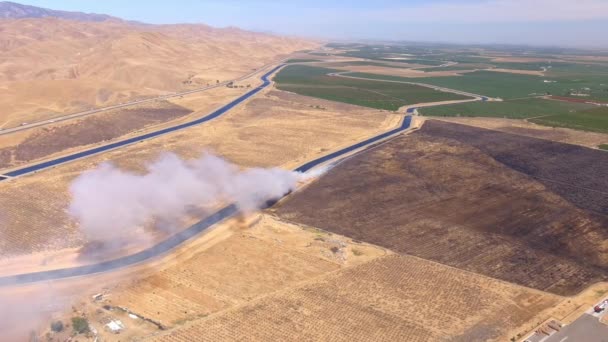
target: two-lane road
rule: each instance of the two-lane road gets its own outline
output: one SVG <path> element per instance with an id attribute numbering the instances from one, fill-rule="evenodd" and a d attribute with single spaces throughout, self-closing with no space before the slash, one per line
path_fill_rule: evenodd
<path id="1" fill-rule="evenodd" d="M 99 263 L 74 267 L 6 276 L 0 277 L 0 286 L 20 285 L 37 282 L 57 280 L 106 272 L 133 265 L 164 255 L 180 245 L 220 222 L 235 215 L 238 211 L 235 205 L 229 205 L 188 228 L 151 247 L 134 254 Z M 309 162 L 294 169 L 294 171 L 305 172 L 319 165 L 375 143 L 407 130 L 410 126 L 412 117 L 407 115 L 399 127 L 360 142 Z"/>
<path id="2" fill-rule="evenodd" d="M 129 145 L 145 140 L 149 139 L 204 123 L 220 116 L 249 98 L 253 96 L 266 87 L 271 83 L 268 78 L 275 72 L 285 65 L 280 64 L 261 76 L 262 84 L 206 116 L 195 120 L 174 126 L 115 142 L 78 152 L 35 164 L 16 169 L 0 174 L 0 181 L 8 179 L 10 177 L 16 177 L 31 173 L 72 161 Z"/>
<path id="3" fill-rule="evenodd" d="M 3 129 L 0 126 L 0 135 L 5 135 L 47 125 L 82 117 L 98 113 L 121 108 L 128 107 L 144 103 L 148 103 L 182 96 L 205 91 L 224 86 L 232 82 L 237 82 L 245 79 L 259 72 L 264 70 L 273 65 L 274 64 L 268 64 L 236 79 L 186 91 L 173 93 L 145 99 L 132 101 L 88 110 L 56 117 L 31 123 L 26 123 L 19 126 Z M 283 63 L 283 60 L 277 63 Z"/>

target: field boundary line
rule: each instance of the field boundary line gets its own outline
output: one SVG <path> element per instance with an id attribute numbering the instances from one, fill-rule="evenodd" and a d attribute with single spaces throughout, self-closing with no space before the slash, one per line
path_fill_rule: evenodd
<path id="1" fill-rule="evenodd" d="M 474 275 L 487 279 L 497 281 L 503 284 L 508 284 L 508 285 L 525 289 L 538 293 L 556 297 L 558 299 L 562 299 L 573 297 L 571 296 L 563 296 L 548 292 L 538 289 L 496 278 L 464 269 L 441 263 L 433 260 L 427 259 L 421 257 L 406 253 L 401 253 L 385 247 L 380 246 L 370 242 L 362 241 L 366 244 L 389 251 L 390 253 L 406 257 L 410 257 L 415 259 L 425 261 L 437 265 L 443 266 L 454 270 L 463 272 L 467 274 Z M 284 221 L 291 224 L 298 225 L 302 225 L 316 229 L 324 232 L 346 237 L 352 240 L 350 237 L 332 232 L 320 227 L 306 225 L 295 222 L 290 219 L 280 218 L 280 221 Z"/>

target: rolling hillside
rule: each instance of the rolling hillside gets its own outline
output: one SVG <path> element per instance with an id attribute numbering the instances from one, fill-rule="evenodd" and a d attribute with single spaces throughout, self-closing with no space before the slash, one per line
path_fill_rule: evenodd
<path id="1" fill-rule="evenodd" d="M 68 19 L 45 16 L 40 18 L 0 19 L 0 106 L 4 109 L 0 117 L 0 127 L 8 127 L 49 117 L 58 112 L 73 112 L 96 106 L 107 105 L 133 99 L 204 86 L 208 83 L 236 78 L 291 52 L 316 46 L 314 42 L 246 31 L 235 28 L 215 28 L 200 24 L 184 25 L 151 25 L 112 19 L 100 21 Z M 6 13 L 0 6 L 0 18 L 7 17 Z"/>

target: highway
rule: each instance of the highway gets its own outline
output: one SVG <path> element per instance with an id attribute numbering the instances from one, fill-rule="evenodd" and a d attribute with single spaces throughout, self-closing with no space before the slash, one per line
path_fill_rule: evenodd
<path id="1" fill-rule="evenodd" d="M 210 114 L 204 117 L 188 122 L 141 135 L 100 146 L 53 159 L 6 172 L 0 175 L 0 181 L 8 179 L 10 177 L 16 177 L 31 173 L 72 161 L 132 144 L 149 139 L 204 123 L 220 116 L 257 93 L 272 83 L 267 78 L 279 69 L 285 65 L 280 64 L 264 74 L 261 79 L 264 83 L 253 89 Z"/>
<path id="2" fill-rule="evenodd" d="M 115 105 L 74 113 L 39 121 L 5 129 L 0 128 L 0 135 L 4 135 L 18 132 L 55 123 L 73 119 L 90 115 L 110 110 L 127 107 L 139 104 L 152 102 L 187 95 L 212 89 L 224 86 L 232 82 L 237 82 L 247 78 L 254 74 L 266 69 L 273 64 L 268 64 L 250 73 L 233 80 L 226 81 L 212 85 L 187 91 L 174 93 L 145 99 L 132 101 Z"/>
<path id="3" fill-rule="evenodd" d="M 306 172 L 316 166 L 346 154 L 353 151 L 374 143 L 381 140 L 389 137 L 395 134 L 403 131 L 409 128 L 411 124 L 412 117 L 411 115 L 407 115 L 400 126 L 394 129 L 347 147 L 324 156 L 306 163 L 293 170 L 295 171 L 302 172 Z"/>
<path id="4" fill-rule="evenodd" d="M 45 271 L 20 274 L 0 277 L 0 286 L 19 285 L 37 282 L 56 280 L 93 274 L 110 271 L 129 266 L 160 256 L 166 253 L 216 224 L 236 214 L 239 210 L 233 205 L 229 205 L 190 227 L 149 248 L 134 254 L 95 264 Z M 213 119 L 223 114 L 245 100 L 259 92 L 270 84 L 268 77 L 286 64 L 280 64 L 262 76 L 263 84 L 236 99 L 205 117 L 193 121 L 102 146 L 8 172 L 5 176 L 14 177 L 34 172 L 70 161 L 124 146 L 203 123 Z M 317 166 L 373 144 L 409 129 L 415 109 L 425 104 L 419 104 L 408 108 L 402 123 L 398 127 L 308 162 L 293 170 L 299 172 L 306 172 Z M 473 100 L 484 100 L 482 96 L 476 95 Z M 427 105 L 441 105 L 440 102 Z"/>
<path id="5" fill-rule="evenodd" d="M 107 261 L 89 265 L 14 275 L 0 277 L 0 286 L 21 285 L 38 282 L 57 280 L 106 272 L 133 265 L 162 255 L 194 237 L 216 224 L 236 214 L 239 210 L 233 205 L 229 205 L 190 227 L 149 248 L 134 254 Z M 408 129 L 411 124 L 412 116 L 408 115 L 404 119 L 399 127 L 339 150 L 306 163 L 294 169 L 294 171 L 305 172 L 321 164 L 377 142 Z M 280 66 L 264 75 L 265 79 Z"/>

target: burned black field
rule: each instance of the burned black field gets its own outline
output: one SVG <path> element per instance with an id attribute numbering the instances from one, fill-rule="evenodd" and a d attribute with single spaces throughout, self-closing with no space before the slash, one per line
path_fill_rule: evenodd
<path id="1" fill-rule="evenodd" d="M 592 283 L 608 279 L 608 176 L 608 153 L 575 146 L 455 124 L 429 120 L 418 132 L 397 138 L 380 147 L 361 154 L 337 166 L 317 182 L 283 202 L 274 209 L 283 218 L 379 245 L 404 254 L 409 254 L 527 286 L 563 295 L 576 293 Z"/>

